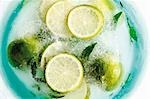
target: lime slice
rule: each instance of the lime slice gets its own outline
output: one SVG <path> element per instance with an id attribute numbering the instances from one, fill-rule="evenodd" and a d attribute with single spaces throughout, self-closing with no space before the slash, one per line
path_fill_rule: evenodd
<path id="1" fill-rule="evenodd" d="M 47 63 L 48 63 L 50 59 L 57 55 L 61 53 L 64 53 L 67 47 L 65 43 L 59 41 L 54 43 L 53 43 L 47 47 L 43 54 L 42 53 L 41 63 L 41 67 L 44 68 Z"/>
<path id="2" fill-rule="evenodd" d="M 65 54 L 60 54 L 56 56 L 50 60 L 46 67 L 45 74 L 46 80 L 49 86 L 54 90 L 58 92 L 65 93 L 75 90 L 79 87 L 82 81 L 83 77 L 83 68 L 79 60 L 75 57 L 71 55 Z"/>
<path id="3" fill-rule="evenodd" d="M 66 1 L 58 1 L 60 2 L 56 2 L 48 11 L 46 18 L 46 22 L 47 26 L 50 30 L 55 36 L 60 37 L 66 38 L 71 36 L 71 34 L 68 28 L 67 29 L 66 20 L 67 16 L 69 12 L 73 7 L 72 7 L 71 3 L 70 3 Z"/>
<path id="4" fill-rule="evenodd" d="M 81 5 L 83 6 L 79 6 L 75 8 L 69 13 L 68 20 L 68 26 L 73 35 L 74 35 L 79 38 L 86 39 L 92 38 L 93 37 L 100 32 L 104 24 L 104 19 L 103 14 L 99 10 L 92 6 L 86 5 Z"/>
<path id="5" fill-rule="evenodd" d="M 40 15 L 43 21 L 45 22 L 46 20 L 46 16 L 48 9 L 56 2 L 61 0 L 42 0 L 40 7 Z"/>
<path id="6" fill-rule="evenodd" d="M 87 85 L 85 81 L 83 81 L 82 84 L 79 89 L 78 89 L 74 91 L 69 93 L 62 98 L 59 99 L 86 99 L 88 93 L 88 89 Z"/>

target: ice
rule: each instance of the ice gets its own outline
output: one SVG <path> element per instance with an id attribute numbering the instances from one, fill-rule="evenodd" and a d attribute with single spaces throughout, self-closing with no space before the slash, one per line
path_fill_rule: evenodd
<path id="1" fill-rule="evenodd" d="M 90 88 L 91 89 L 90 92 L 91 92 L 90 95 L 90 99 L 97 99 L 98 96 L 100 99 L 111 99 L 107 96 L 109 96 L 109 94 L 101 88 L 99 86 L 95 85 L 91 85 Z"/>
<path id="2" fill-rule="evenodd" d="M 28 3 L 24 6 L 23 7 L 20 12 L 13 25 L 12 28 L 10 35 L 9 41 L 11 41 L 18 38 L 23 37 L 28 34 L 29 35 L 36 33 L 42 25 L 42 21 L 40 20 L 39 13 L 39 9 L 38 11 L 40 3 L 41 0 L 32 0 L 32 1 Z"/>

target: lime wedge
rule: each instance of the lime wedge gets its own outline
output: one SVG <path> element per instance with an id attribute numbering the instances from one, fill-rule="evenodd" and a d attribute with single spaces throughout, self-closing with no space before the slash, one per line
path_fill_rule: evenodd
<path id="1" fill-rule="evenodd" d="M 67 16 L 69 12 L 72 8 L 72 7 L 71 3 L 70 3 L 66 1 L 61 1 L 57 2 L 53 5 L 52 6 L 48 11 L 46 18 L 46 22 L 47 26 L 49 29 L 55 36 L 60 37 L 66 38 L 71 36 L 71 34 L 68 28 L 67 29 L 66 20 Z"/>
<path id="2" fill-rule="evenodd" d="M 104 19 L 103 15 L 100 10 L 99 10 L 96 8 L 92 6 L 86 5 L 82 5 L 77 7 L 76 7 L 69 13 L 68 20 L 68 26 L 73 35 L 79 38 L 85 39 L 89 39 L 97 35 L 101 31 L 104 24 Z"/>
<path id="3" fill-rule="evenodd" d="M 69 93 L 62 98 L 59 99 L 86 99 L 88 92 L 88 88 L 86 83 L 83 79 L 82 85 L 81 85 L 79 89 L 78 87 L 78 89 L 74 91 Z"/>
<path id="4" fill-rule="evenodd" d="M 56 56 L 50 60 L 46 67 L 45 73 L 45 77 L 48 85 L 54 90 L 61 93 L 65 93 L 75 90 L 81 85 L 83 77 L 83 69 L 82 65 L 79 60 L 75 57 L 71 55 L 67 54 L 60 54 Z"/>

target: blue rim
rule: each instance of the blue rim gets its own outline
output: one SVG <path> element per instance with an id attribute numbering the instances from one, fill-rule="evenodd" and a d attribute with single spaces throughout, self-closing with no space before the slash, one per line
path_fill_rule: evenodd
<path id="1" fill-rule="evenodd" d="M 131 7 L 129 7 L 127 3 L 122 0 L 118 0 L 114 0 L 118 6 L 125 12 L 127 16 L 130 20 L 130 22 L 134 25 L 138 32 L 138 37 L 139 37 L 138 41 L 133 43 L 134 49 L 134 56 L 133 58 L 132 69 L 124 85 L 123 85 L 118 93 L 112 96 L 113 98 L 114 99 L 119 99 L 128 93 L 132 90 L 139 75 L 142 69 L 144 63 L 146 52 L 147 51 L 143 48 L 145 47 L 144 44 L 145 43 L 142 36 L 143 31 L 138 28 L 139 26 L 137 25 L 138 21 L 137 21 L 133 11 L 132 12 Z M 11 68 L 11 67 L 7 60 L 8 60 L 7 53 L 7 47 L 9 34 L 12 28 L 12 26 L 15 20 L 22 8 L 25 1 L 26 0 L 21 0 L 20 2 L 11 14 L 11 15 L 8 20 L 3 33 L 2 39 L 1 52 L 2 66 L 3 72 L 6 78 L 5 78 L 8 84 L 12 89 L 17 96 L 23 99 L 24 98 L 30 97 L 30 99 L 34 98 L 35 99 L 39 98 L 41 97 L 37 96 L 27 88 L 24 84 L 16 75 Z M 125 7 L 121 8 L 120 3 L 120 1 L 125 5 L 123 6 Z M 12 13 L 15 11 L 17 13 Z"/>
<path id="2" fill-rule="evenodd" d="M 4 72 L 3 72 L 6 78 L 5 78 L 7 82 L 11 89 L 13 89 L 13 90 L 17 96 L 22 97 L 20 98 L 26 97 L 35 98 L 35 96 L 31 91 L 26 88 L 26 86 L 24 86 L 23 82 L 21 82 L 17 76 L 15 74 L 10 67 L 11 67 L 7 60 L 8 60 L 7 53 L 7 46 L 8 36 L 12 28 L 12 24 L 13 26 L 14 21 L 18 15 L 20 11 L 23 6 L 24 2 L 24 0 L 22 0 L 17 6 L 12 13 L 9 18 L 7 22 L 6 26 L 4 30 L 2 38 L 1 53 L 2 53 L 1 57 L 2 61 L 2 66 L 3 64 L 2 68 Z M 17 13 L 13 13 L 14 11 Z M 9 77 L 10 76 L 12 77 Z"/>

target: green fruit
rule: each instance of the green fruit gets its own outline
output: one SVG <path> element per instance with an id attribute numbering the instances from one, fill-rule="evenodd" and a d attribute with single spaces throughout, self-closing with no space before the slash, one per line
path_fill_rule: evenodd
<path id="1" fill-rule="evenodd" d="M 30 58 L 31 60 L 31 56 L 32 57 L 30 53 L 31 53 L 29 49 L 28 48 L 29 45 L 23 40 L 20 39 L 18 40 L 13 41 L 9 44 L 8 49 L 8 57 L 10 62 L 14 67 L 18 67 L 19 69 L 24 63 L 25 65 Z"/>
<path id="2" fill-rule="evenodd" d="M 32 37 L 28 37 L 20 39 L 15 40 L 11 42 L 8 46 L 8 58 L 11 64 L 15 67 L 17 67 L 21 69 L 23 67 L 29 64 L 27 63 L 34 57 L 39 54 L 43 47 L 41 44 L 35 37 L 31 36 Z"/>
<path id="3" fill-rule="evenodd" d="M 105 64 L 103 68 L 104 72 L 103 70 L 104 75 L 101 77 L 102 86 L 106 89 L 104 90 L 110 91 L 117 87 L 118 83 L 119 84 L 122 73 L 122 67 L 120 62 L 112 57 L 106 57 L 104 60 Z"/>
<path id="4" fill-rule="evenodd" d="M 95 79 L 98 84 L 100 84 L 100 82 L 102 86 L 106 91 L 110 91 L 113 90 L 117 87 L 120 82 L 122 74 L 122 66 L 118 59 L 114 58 L 113 56 L 107 55 L 106 56 L 96 59 L 92 65 L 90 65 L 90 68 L 88 72 L 90 76 L 91 79 L 91 77 Z"/>

